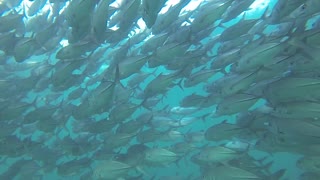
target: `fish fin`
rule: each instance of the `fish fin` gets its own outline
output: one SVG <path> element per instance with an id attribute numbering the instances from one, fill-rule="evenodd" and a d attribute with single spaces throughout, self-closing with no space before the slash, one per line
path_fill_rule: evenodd
<path id="1" fill-rule="evenodd" d="M 154 116 L 153 113 L 152 114 L 149 119 L 144 123 L 149 124 L 150 124 L 151 127 L 152 125 L 151 126 L 151 121 L 152 121 Z M 143 131 L 141 128 L 141 133 Z"/>
<path id="2" fill-rule="evenodd" d="M 303 51 L 301 51 L 301 54 L 305 57 L 310 60 L 314 60 L 314 56 L 313 58 L 311 54 L 310 56 L 310 53 Z"/>
<path id="3" fill-rule="evenodd" d="M 268 157 L 269 156 L 265 156 L 260 159 L 257 159 L 257 161 L 259 164 L 263 164 L 263 160 L 264 162 Z"/>
<path id="4" fill-rule="evenodd" d="M 248 11 L 244 11 L 241 19 L 239 20 L 241 21 L 246 21 L 245 20 L 246 16 L 247 12 Z M 241 23 L 243 22 L 240 22 Z M 238 22 L 238 23 L 239 23 L 239 22 Z"/>
<path id="5" fill-rule="evenodd" d="M 184 133 L 183 136 L 187 143 L 188 142 L 190 141 L 187 139 L 187 134 L 189 134 L 191 132 L 192 128 L 191 126 L 191 128 L 187 130 L 188 131 Z"/>
<path id="6" fill-rule="evenodd" d="M 226 119 L 224 120 L 219 124 L 227 124 L 228 122 L 228 120 Z"/>
<path id="7" fill-rule="evenodd" d="M 153 111 L 152 108 L 149 107 L 144 104 L 142 104 L 143 107 L 148 110 L 152 112 Z M 149 98 L 144 98 L 147 100 Z"/>
<path id="8" fill-rule="evenodd" d="M 228 27 L 221 23 L 218 25 L 218 26 L 222 28 L 227 29 Z"/>
<path id="9" fill-rule="evenodd" d="M 320 127 L 320 124 L 318 124 L 319 122 L 317 124 L 317 120 L 316 122 L 305 122 L 311 124 L 317 127 Z"/>
<path id="10" fill-rule="evenodd" d="M 266 6 L 265 10 L 262 15 L 260 19 L 263 19 L 261 20 L 265 21 L 271 16 L 267 14 L 269 14 L 269 9 L 271 9 L 269 5 L 267 5 L 267 8 Z"/>
<path id="11" fill-rule="evenodd" d="M 91 51 L 87 57 L 89 59 L 94 53 L 96 49 L 95 49 Z"/>
<path id="12" fill-rule="evenodd" d="M 184 156 L 180 155 L 179 155 L 176 161 L 173 162 L 175 163 L 177 167 L 181 167 L 179 165 L 179 163 L 183 158 L 184 160 Z"/>
<path id="13" fill-rule="evenodd" d="M 115 84 L 119 84 L 121 87 L 125 89 L 126 87 L 121 83 L 120 79 L 120 75 L 119 64 L 116 65 L 115 77 L 114 82 Z"/>
<path id="14" fill-rule="evenodd" d="M 226 68 L 223 68 L 219 71 L 225 75 L 229 74 L 228 73 L 226 70 Z"/>
<path id="15" fill-rule="evenodd" d="M 156 69 L 153 71 L 149 73 L 155 77 L 157 77 L 157 73 L 156 75 L 157 69 Z M 152 56 L 150 55 L 149 55 L 150 57 Z"/>
<path id="16" fill-rule="evenodd" d="M 280 177 L 283 177 L 286 172 L 286 169 L 282 168 L 284 169 L 281 169 L 270 175 L 272 176 L 268 177 L 271 179 L 269 180 L 277 180 L 282 178 Z"/>
<path id="17" fill-rule="evenodd" d="M 22 12 L 23 16 L 27 19 L 29 18 L 26 12 L 26 6 L 29 10 L 29 8 L 26 3 L 26 1 L 23 1 L 22 4 Z M 13 8 L 15 7 L 10 7 L 10 9 L 13 9 L 14 13 L 17 13 L 15 9 Z"/>
<path id="18" fill-rule="evenodd" d="M 233 89 L 234 87 L 234 86 L 238 85 L 239 82 L 252 76 L 253 76 L 259 72 L 263 67 L 264 66 L 260 66 L 260 67 L 256 69 L 244 77 L 240 79 L 239 80 L 238 82 L 233 84 L 234 85 L 231 85 L 230 89 Z"/>
<path id="19" fill-rule="evenodd" d="M 145 97 L 137 106 L 140 108 L 145 106 L 143 106 L 147 100 Z"/>
<path id="20" fill-rule="evenodd" d="M 207 113 L 209 114 L 206 114 L 202 116 L 201 115 L 201 120 L 205 123 L 206 122 L 206 118 L 212 113 Z"/>
<path id="21" fill-rule="evenodd" d="M 169 108 L 170 105 L 169 104 L 164 107 L 163 108 L 161 111 L 162 112 L 166 113 L 164 114 L 169 114 L 170 112 L 170 106 Z"/>
<path id="22" fill-rule="evenodd" d="M 305 57 L 311 60 L 316 60 L 314 56 L 312 56 L 313 52 L 313 50 L 316 50 L 316 48 L 314 48 L 308 45 L 304 42 L 302 41 L 304 40 L 300 40 L 296 38 L 292 38 L 288 40 L 288 43 L 291 45 L 296 47 L 300 49 L 301 51 L 300 53 Z"/>
<path id="23" fill-rule="evenodd" d="M 230 167 L 229 163 L 227 162 L 229 161 L 222 161 L 218 163 L 221 164 L 219 165 Z"/>
<path id="24" fill-rule="evenodd" d="M 30 105 L 36 108 L 37 109 L 38 108 L 37 105 L 38 99 L 41 97 L 37 96 L 36 97 L 33 101 L 32 101 Z"/>
<path id="25" fill-rule="evenodd" d="M 269 172 L 270 169 L 274 162 L 272 161 L 269 162 L 260 167 L 261 168 L 268 172 Z"/>

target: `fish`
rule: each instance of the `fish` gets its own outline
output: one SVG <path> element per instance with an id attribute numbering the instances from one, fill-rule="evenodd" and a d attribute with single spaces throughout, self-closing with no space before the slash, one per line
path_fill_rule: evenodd
<path id="1" fill-rule="evenodd" d="M 7 121 L 13 120 L 20 117 L 20 116 L 30 108 L 34 107 L 36 104 L 36 100 L 37 102 L 36 98 L 32 103 L 27 103 L 23 102 L 15 104 L 8 103 L 6 107 L 2 109 L 1 108 L 1 113 L 0 113 L 2 118 Z"/>
<path id="2" fill-rule="evenodd" d="M 106 38 L 105 39 L 107 28 L 107 21 L 109 17 L 109 5 L 111 1 L 107 0 L 105 1 L 100 1 L 96 6 L 93 14 L 91 24 L 92 22 L 92 27 L 91 32 L 96 42 L 103 42 Z"/>
<path id="3" fill-rule="evenodd" d="M 315 173 L 319 172 L 319 165 L 317 161 L 319 157 L 315 156 L 305 156 L 303 157 L 299 159 L 298 159 L 296 164 L 299 168 L 308 172 L 315 172 Z"/>
<path id="4" fill-rule="evenodd" d="M 172 107 L 170 110 L 170 113 L 172 113 L 181 115 L 185 115 L 192 114 L 197 111 L 198 111 L 198 108 L 194 107 L 190 107 L 186 108 L 178 106 L 174 106 L 176 107 Z"/>
<path id="5" fill-rule="evenodd" d="M 308 0 L 303 4 L 301 5 L 296 9 L 289 14 L 289 17 L 294 18 L 302 18 L 306 16 L 312 15 L 317 12 L 316 6 L 319 5 L 319 2 L 312 0 Z"/>
<path id="6" fill-rule="evenodd" d="M 284 118 L 280 119 L 274 118 L 274 119 L 269 121 L 268 129 L 273 133 L 278 134 L 277 138 L 281 138 L 286 140 L 288 141 L 292 138 L 294 138 L 296 142 L 303 141 L 317 142 L 318 140 L 319 135 L 317 132 L 319 127 L 318 124 L 311 122 L 313 121 L 307 120 L 302 120 L 298 122 L 296 122 L 291 125 L 285 125 L 281 123 L 289 122 L 287 121 L 289 120 Z M 293 122 L 295 121 L 294 119 Z"/>
<path id="7" fill-rule="evenodd" d="M 232 26 L 225 29 L 221 34 L 219 38 L 221 42 L 229 41 L 243 35 L 247 32 L 249 32 L 251 28 L 253 28 L 254 25 L 257 24 L 258 20 L 254 19 L 255 20 L 247 20 L 243 17 L 240 21 Z"/>
<path id="8" fill-rule="evenodd" d="M 25 27 L 27 32 L 33 32 L 35 33 L 40 32 L 47 27 L 51 25 L 50 22 L 51 20 L 49 18 L 50 11 L 48 10 L 42 13 L 32 17 L 28 17 L 27 23 L 26 23 Z"/>
<path id="9" fill-rule="evenodd" d="M 32 56 L 35 51 L 36 48 L 38 48 L 38 46 L 34 40 L 33 38 L 25 38 L 18 41 L 14 48 L 14 57 L 17 62 L 22 62 L 26 60 L 27 59 Z"/>
<path id="10" fill-rule="evenodd" d="M 177 143 L 171 146 L 170 150 L 177 154 L 186 154 L 193 151 L 193 150 L 197 149 L 197 146 L 191 143 L 185 142 L 179 142 L 181 143 Z"/>
<path id="11" fill-rule="evenodd" d="M 205 135 L 206 140 L 213 141 L 230 140 L 240 134 L 242 134 L 246 133 L 247 130 L 246 129 L 241 127 L 236 124 L 232 124 L 227 122 L 228 121 L 224 121 L 219 124 L 217 124 L 213 125 L 206 130 L 204 135 Z"/>
<path id="12" fill-rule="evenodd" d="M 238 151 L 243 152 L 247 151 L 250 147 L 251 144 L 247 142 L 239 140 L 232 140 L 234 141 L 230 141 L 224 145 L 225 147 Z"/>
<path id="13" fill-rule="evenodd" d="M 93 11 L 96 3 L 95 1 L 81 0 L 79 1 L 71 1 L 71 2 L 67 7 L 64 14 L 65 17 L 64 17 L 67 22 L 67 24 L 71 27 L 71 31 L 67 41 L 70 43 L 75 43 L 81 40 L 90 33 L 90 23 L 91 19 L 89 15 L 88 17 L 87 14 L 92 14 Z"/>
<path id="14" fill-rule="evenodd" d="M 198 161 L 206 163 L 226 163 L 231 160 L 239 157 L 240 155 L 241 157 L 241 153 L 238 152 L 222 146 L 210 146 L 202 148 L 199 153 L 194 156 Z"/>
<path id="15" fill-rule="evenodd" d="M 186 96 L 180 101 L 180 106 L 182 107 L 186 107 L 201 106 L 202 103 L 205 102 L 206 98 L 207 97 L 194 93 L 193 94 Z"/>
<path id="16" fill-rule="evenodd" d="M 148 28 L 151 28 L 154 24 L 157 18 L 158 14 L 163 6 L 165 5 L 166 1 L 167 0 L 162 0 L 155 2 L 153 2 L 149 0 L 144 0 L 142 1 L 143 13 L 142 18 L 146 24 Z"/>
<path id="17" fill-rule="evenodd" d="M 235 48 L 221 54 L 216 58 L 214 60 L 211 64 L 211 69 L 214 70 L 222 70 L 220 71 L 225 72 L 225 68 L 230 64 L 234 63 L 236 59 L 240 57 L 240 48 Z"/>
<path id="18" fill-rule="evenodd" d="M 188 50 L 189 45 L 183 42 L 182 43 L 178 43 L 174 42 L 175 43 L 171 43 L 165 44 L 165 45 L 158 48 L 153 56 L 155 57 L 149 61 L 148 64 L 149 67 L 157 67 L 157 66 L 165 64 L 172 59 L 172 56 L 177 57 L 183 56 L 186 52 L 187 48 Z"/>
<path id="19" fill-rule="evenodd" d="M 156 141 L 156 140 L 161 138 L 164 137 L 165 133 L 163 132 L 153 128 L 151 128 L 143 130 L 137 134 L 137 141 L 140 143 L 147 143 L 151 142 Z"/>
<path id="20" fill-rule="evenodd" d="M 202 30 L 209 26 L 211 24 L 212 24 L 221 17 L 221 16 L 231 4 L 233 2 L 232 0 L 228 1 L 230 0 L 224 2 L 220 1 L 217 1 L 205 2 L 200 5 L 201 10 L 200 11 L 195 17 L 194 21 L 192 23 L 192 32 L 197 32 Z"/>
<path id="21" fill-rule="evenodd" d="M 106 139 L 104 142 L 107 146 L 112 148 L 114 149 L 125 145 L 129 143 L 133 137 L 135 137 L 137 133 L 136 132 L 130 133 L 124 132 L 126 133 L 111 133 L 113 132 L 109 133 L 103 134 L 109 138 L 103 138 Z"/>
<path id="22" fill-rule="evenodd" d="M 281 55 L 281 52 L 285 50 L 287 44 L 285 43 L 280 43 L 274 42 L 276 43 L 267 43 L 262 45 L 257 48 L 255 52 L 249 53 L 242 57 L 236 65 L 235 70 L 235 71 L 240 72 L 245 72 L 249 70 L 256 69 L 260 67 L 265 65 L 266 62 L 264 62 L 265 58 L 275 57 Z"/>
<path id="23" fill-rule="evenodd" d="M 223 179 L 227 180 L 238 179 L 263 179 L 255 174 L 237 167 L 227 166 L 222 166 L 224 165 L 216 167 L 214 168 L 216 169 L 211 168 L 204 173 L 204 178 L 202 179 Z"/>
<path id="24" fill-rule="evenodd" d="M 92 178 L 98 179 L 100 178 L 107 179 L 111 179 L 125 177 L 128 172 L 132 169 L 134 169 L 133 167 L 125 163 L 124 163 L 117 161 L 112 160 L 108 160 L 101 163 L 96 167 L 95 167 L 93 171 Z"/>
<path id="25" fill-rule="evenodd" d="M 311 172 L 305 172 L 303 173 L 298 177 L 302 180 L 308 180 L 306 179 L 311 180 L 316 180 L 319 175 L 319 173 Z"/>
<path id="26" fill-rule="evenodd" d="M 12 12 L 4 16 L 1 16 L 0 19 L 0 26 L 1 24 L 0 32 L 3 33 L 8 32 L 15 29 L 17 31 L 22 33 L 23 34 L 25 30 L 25 27 L 23 23 L 23 15 L 21 14 L 19 14 L 14 11 L 12 11 Z"/>
<path id="27" fill-rule="evenodd" d="M 307 101 L 293 101 L 289 103 L 291 104 L 286 103 L 277 105 L 276 104 L 275 109 L 271 114 L 277 117 L 290 118 L 306 118 L 317 119 L 319 118 L 318 114 L 317 107 L 319 105 L 317 102 Z M 302 111 L 303 108 L 303 113 L 301 113 Z"/>
<path id="28" fill-rule="evenodd" d="M 224 97 L 236 94 L 241 92 L 251 86 L 255 81 L 257 77 L 257 73 L 259 69 L 257 71 L 253 72 L 248 72 L 241 74 L 229 74 L 218 80 L 214 82 L 214 91 L 210 93 L 216 93 Z"/>
<path id="29" fill-rule="evenodd" d="M 160 33 L 162 34 L 157 34 L 147 39 L 146 40 L 144 44 L 142 45 L 141 50 L 142 53 L 155 52 L 158 47 L 163 45 L 168 37 L 170 35 L 167 33 Z"/>
<path id="30" fill-rule="evenodd" d="M 26 15 L 29 16 L 33 16 L 39 12 L 44 7 L 46 3 L 46 0 L 36 0 L 32 2 L 30 6 L 28 6 L 25 2 L 24 6 L 26 7 L 24 7 L 26 10 Z"/>
<path id="31" fill-rule="evenodd" d="M 36 0 L 32 1 L 12 0 L 0 0 L 0 159 L 2 167 L 0 179 L 60 179 L 240 179 L 312 179 L 319 176 L 316 161 L 320 152 L 319 141 L 319 71 L 320 65 L 319 0 L 283 0 L 279 1 L 237 0 L 159 0 Z M 282 167 L 281 162 L 287 162 L 289 156 L 293 166 Z M 301 170 L 302 174 L 293 173 L 295 167 Z"/>
<path id="32" fill-rule="evenodd" d="M 176 85 L 177 85 L 181 88 L 183 87 L 180 85 L 181 81 L 178 83 L 173 82 L 181 77 L 178 76 L 180 75 L 179 72 L 175 72 L 177 73 L 165 74 L 160 74 L 148 84 L 144 90 L 144 93 L 146 97 L 151 97 L 166 92 L 168 88 L 173 87 Z"/>
<path id="33" fill-rule="evenodd" d="M 125 104 L 121 104 L 117 106 L 114 107 L 110 113 L 109 118 L 114 120 L 116 121 L 120 121 L 129 117 L 139 108 L 140 108 L 141 104 L 132 104 L 129 103 Z"/>
<path id="34" fill-rule="evenodd" d="M 179 161 L 180 156 L 175 153 L 164 148 L 152 148 L 145 151 L 145 156 L 144 158 L 147 164 L 149 164 L 153 166 L 161 166 L 168 165 L 168 164 L 176 162 L 178 159 Z"/>
<path id="35" fill-rule="evenodd" d="M 129 29 L 135 21 L 138 15 L 139 9 L 141 4 L 141 0 L 133 0 L 130 2 L 125 6 L 123 14 L 126 18 L 124 18 L 120 19 L 119 26 L 120 31 L 121 31 L 125 32 L 129 30 Z"/>
<path id="36" fill-rule="evenodd" d="M 212 70 L 208 70 L 202 69 L 202 70 L 196 73 L 190 75 L 184 82 L 184 87 L 192 87 L 200 83 L 205 82 L 207 82 L 205 81 L 211 78 L 209 77 L 213 77 L 216 73 L 216 71 Z"/>
<path id="37" fill-rule="evenodd" d="M 226 11 L 222 16 L 222 23 L 227 22 L 235 18 L 243 12 L 244 12 L 249 9 L 250 5 L 255 1 L 253 0 L 243 1 L 239 0 L 235 0 Z"/>
<path id="38" fill-rule="evenodd" d="M 269 21 L 273 24 L 274 23 L 284 22 L 288 20 L 289 19 L 288 16 L 297 8 L 302 5 L 302 4 L 307 1 L 288 0 L 284 0 L 286 1 L 278 1 L 275 5 L 275 6 L 272 11 L 270 17 Z"/>
<path id="39" fill-rule="evenodd" d="M 205 139 L 205 132 L 201 131 L 196 131 L 194 132 L 188 132 L 183 136 L 185 136 L 185 140 L 190 143 L 199 143 L 204 141 Z"/>
<path id="40" fill-rule="evenodd" d="M 128 58 L 121 61 L 118 65 L 119 65 L 120 79 L 124 79 L 132 75 L 137 72 L 149 61 L 150 57 L 151 56 L 145 56 L 141 55 L 143 56 L 137 56 Z"/>
<path id="41" fill-rule="evenodd" d="M 71 44 L 62 48 L 57 52 L 56 57 L 58 59 L 64 60 L 69 59 L 73 59 L 78 58 L 83 56 L 87 50 L 89 50 L 92 45 L 90 42 L 81 42 L 83 43 Z"/>
<path id="42" fill-rule="evenodd" d="M 57 170 L 57 171 L 59 175 L 69 177 L 67 176 L 72 176 L 82 171 L 88 167 L 88 166 L 91 162 L 91 160 L 89 159 L 83 158 L 85 159 L 73 160 L 69 161 L 58 165 Z"/>
<path id="43" fill-rule="evenodd" d="M 116 132 L 119 133 L 124 133 L 126 132 L 131 134 L 132 133 L 136 133 L 140 132 L 144 125 L 144 122 L 142 121 L 137 120 L 135 121 L 130 121 L 123 123 L 122 123 L 117 127 Z"/>
<path id="44" fill-rule="evenodd" d="M 268 84 L 264 91 L 265 96 L 268 97 L 269 101 L 275 103 L 295 101 L 311 100 L 317 99 L 317 94 L 314 94 L 318 79 L 306 78 L 285 77 Z M 290 89 L 295 89 L 295 91 L 293 92 L 287 91 Z M 302 92 L 306 93 L 302 97 Z"/>
<path id="45" fill-rule="evenodd" d="M 230 96 L 223 101 L 219 103 L 218 104 L 216 108 L 215 115 L 229 115 L 241 112 L 248 109 L 256 103 L 259 99 L 259 97 L 253 96 L 249 94 L 236 94 L 231 96 Z"/>
<path id="46" fill-rule="evenodd" d="M 161 33 L 164 32 L 170 31 L 171 30 L 167 28 L 174 23 L 174 22 L 178 20 L 181 13 L 182 8 L 184 8 L 189 2 L 190 4 L 190 0 L 182 0 L 177 4 L 173 6 L 170 6 L 170 7 L 167 13 L 163 14 L 158 14 L 158 15 L 152 27 L 152 33 L 156 35 Z M 166 30 L 167 29 L 169 30 Z"/>
<path id="47" fill-rule="evenodd" d="M 12 178 L 19 177 L 20 175 L 14 172 L 18 172 L 23 171 L 23 167 L 25 166 L 32 165 L 30 164 L 35 161 L 30 160 L 21 160 L 23 159 L 19 160 L 9 166 L 9 167 L 5 172 L 0 175 L 1 178 Z M 28 177 L 28 175 L 25 176 Z M 41 169 L 40 167 L 39 169 Z"/>

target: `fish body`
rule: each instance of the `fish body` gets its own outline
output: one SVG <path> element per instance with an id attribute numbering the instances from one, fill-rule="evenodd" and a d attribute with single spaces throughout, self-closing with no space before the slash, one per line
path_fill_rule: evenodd
<path id="1" fill-rule="evenodd" d="M 152 148 L 145 151 L 145 159 L 147 163 L 158 165 L 164 165 L 172 163 L 178 160 L 179 158 L 179 156 L 175 153 L 168 150 L 164 148 Z"/>
<path id="2" fill-rule="evenodd" d="M 155 2 L 151 0 L 142 0 L 143 12 L 143 13 L 142 17 L 146 24 L 148 28 L 151 28 L 154 24 L 157 18 L 159 12 L 166 2 L 166 0 L 160 0 Z"/>
<path id="3" fill-rule="evenodd" d="M 228 148 L 226 148 L 222 146 L 212 146 L 210 147 L 206 147 L 199 152 L 199 153 L 195 155 L 196 159 L 202 162 L 211 163 L 225 163 L 240 156 L 241 155 L 237 152 Z"/>
<path id="4" fill-rule="evenodd" d="M 220 1 L 212 1 L 208 3 L 204 2 L 200 7 L 200 11 L 202 11 L 196 15 L 195 18 L 195 19 L 192 24 L 192 32 L 196 32 L 200 31 L 204 29 L 215 22 L 217 20 L 218 20 L 228 7 L 231 5 L 232 1 L 233 0 L 228 1 L 230 0 L 224 2 Z"/>
<path id="5" fill-rule="evenodd" d="M 105 161 L 95 168 L 93 173 L 92 178 L 97 179 L 102 179 L 100 178 L 107 179 L 112 179 L 124 177 L 128 173 L 130 169 L 133 169 L 133 167 L 129 165 L 118 161 L 108 160 L 109 161 Z"/>
<path id="6" fill-rule="evenodd" d="M 210 141 L 218 141 L 231 139 L 235 137 L 240 134 L 242 134 L 246 132 L 246 129 L 239 126 L 235 124 L 233 124 L 226 122 L 222 122 L 222 123 L 214 125 L 208 128 L 205 133 L 205 138 Z"/>

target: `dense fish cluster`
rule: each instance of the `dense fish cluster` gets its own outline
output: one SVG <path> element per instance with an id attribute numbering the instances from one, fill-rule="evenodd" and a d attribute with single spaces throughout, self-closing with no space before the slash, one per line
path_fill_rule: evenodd
<path id="1" fill-rule="evenodd" d="M 0 168 L 0 179 L 39 179 L 164 180 L 243 180 L 262 179 L 266 180 L 289 179 L 320 180 L 320 0 L 267 0 L 254 17 L 250 15 L 255 0 L 182 0 L 169 4 L 168 0 L 0 0 Z M 277 158 L 282 153 L 290 156 L 292 161 L 286 160 Z"/>

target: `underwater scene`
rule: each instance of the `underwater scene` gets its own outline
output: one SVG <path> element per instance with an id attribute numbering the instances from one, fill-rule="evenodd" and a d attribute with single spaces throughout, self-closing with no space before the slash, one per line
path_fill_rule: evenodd
<path id="1" fill-rule="evenodd" d="M 0 180 L 320 180 L 320 0 L 0 0 Z"/>

